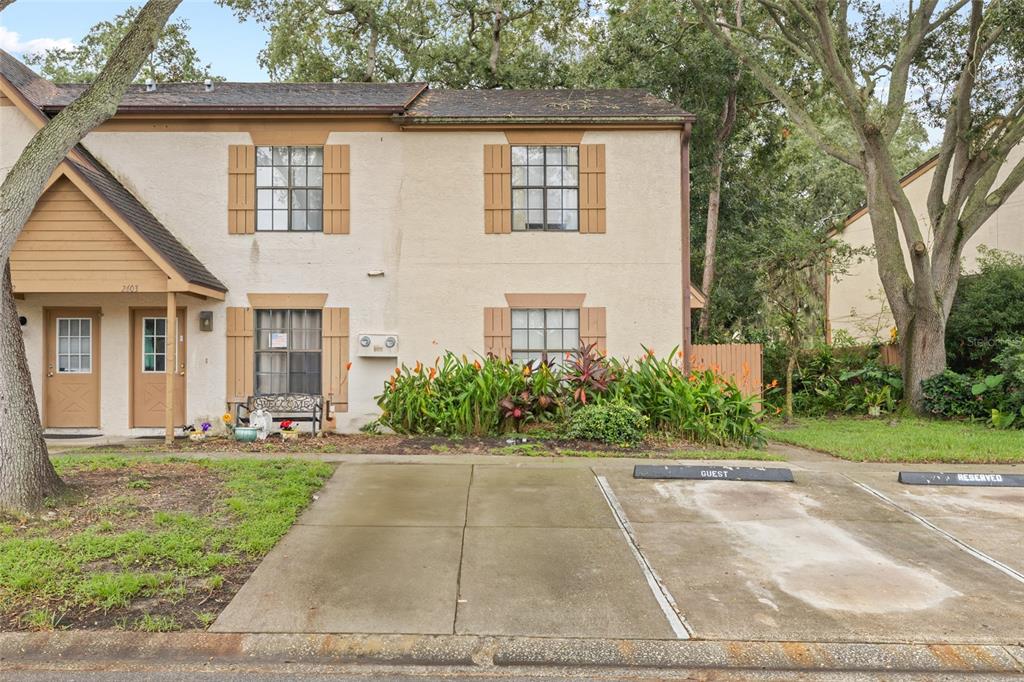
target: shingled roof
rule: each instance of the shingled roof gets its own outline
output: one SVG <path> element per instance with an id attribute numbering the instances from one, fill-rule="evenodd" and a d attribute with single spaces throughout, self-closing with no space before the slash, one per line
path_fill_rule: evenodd
<path id="1" fill-rule="evenodd" d="M 421 94 L 406 111 L 405 120 L 412 122 L 431 122 L 455 120 L 488 122 L 499 121 L 545 122 L 549 121 L 670 122 L 675 123 L 695 120 L 693 116 L 665 100 L 639 89 L 547 89 L 543 90 L 428 90 Z"/>
<path id="2" fill-rule="evenodd" d="M 82 158 L 80 162 L 69 156 L 68 161 L 108 202 L 138 233 L 152 247 L 189 283 L 224 292 L 228 289 L 128 190 L 94 157 L 80 144 L 76 150 Z"/>
<path id="3" fill-rule="evenodd" d="M 298 111 L 314 113 L 333 112 L 355 114 L 400 114 L 427 85 L 420 83 L 263 83 L 214 82 L 210 91 L 202 83 L 161 83 L 152 91 L 146 91 L 145 85 L 131 85 L 119 106 L 120 112 L 192 110 L 215 112 L 245 111 L 250 112 L 275 112 Z M 66 84 L 55 86 L 55 92 L 42 103 L 41 109 L 52 113 L 69 104 L 85 90 L 86 84 Z"/>

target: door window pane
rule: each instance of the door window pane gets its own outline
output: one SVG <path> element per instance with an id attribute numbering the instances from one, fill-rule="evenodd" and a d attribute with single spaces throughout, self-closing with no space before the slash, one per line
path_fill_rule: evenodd
<path id="1" fill-rule="evenodd" d="M 162 373 L 166 371 L 166 318 L 144 317 L 142 323 L 142 371 L 146 373 Z"/>
<path id="2" fill-rule="evenodd" d="M 91 359 L 92 346 L 91 341 L 91 318 L 58 318 L 57 323 L 56 356 L 56 368 L 58 373 L 91 373 L 92 366 Z"/>

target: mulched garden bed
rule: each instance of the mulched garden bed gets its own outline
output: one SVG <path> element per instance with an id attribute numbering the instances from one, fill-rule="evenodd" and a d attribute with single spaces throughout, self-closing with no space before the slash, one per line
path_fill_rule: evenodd
<path id="1" fill-rule="evenodd" d="M 706 450 L 706 448 L 687 441 L 652 438 L 634 449 L 590 441 L 554 439 L 546 435 L 535 436 L 528 433 L 497 437 L 473 437 L 451 438 L 436 436 L 409 436 L 389 434 L 349 434 L 327 433 L 320 436 L 304 435 L 294 440 L 284 440 L 276 434 L 261 442 L 243 443 L 224 437 L 216 437 L 197 442 L 179 438 L 169 448 L 160 441 L 136 441 L 122 444 L 98 446 L 104 452 L 216 453 L 229 452 L 247 454 L 261 453 L 282 454 L 316 453 L 324 454 L 455 455 L 471 454 L 482 455 L 662 457 L 685 451 Z"/>

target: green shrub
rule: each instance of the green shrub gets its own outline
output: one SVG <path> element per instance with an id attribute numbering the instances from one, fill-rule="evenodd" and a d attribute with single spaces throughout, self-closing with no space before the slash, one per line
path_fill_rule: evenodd
<path id="1" fill-rule="evenodd" d="M 947 321 L 946 348 L 950 368 L 962 373 L 972 371 L 996 373 L 995 357 L 999 352 L 999 339 L 1024 336 L 1024 257 L 988 248 L 979 258 L 979 272 L 962 277 Z"/>
<path id="2" fill-rule="evenodd" d="M 943 372 L 923 381 L 922 386 L 925 410 L 933 415 L 948 418 L 982 418 L 987 416 L 986 408 L 978 396 L 972 393 L 974 381 L 971 377 L 947 369 Z"/>
<path id="3" fill-rule="evenodd" d="M 760 445 L 764 440 L 758 418 L 761 414 L 757 408 L 758 396 L 743 396 L 735 383 L 723 379 L 710 369 L 686 373 L 673 361 L 675 352 L 666 358 L 659 358 L 648 352 L 632 364 L 613 362 L 612 372 L 615 377 L 601 400 L 626 403 L 635 407 L 650 420 L 651 430 L 682 436 L 702 443 Z"/>
<path id="4" fill-rule="evenodd" d="M 629 447 L 637 445 L 644 439 L 648 425 L 649 419 L 634 407 L 621 403 L 588 404 L 574 410 L 565 428 L 566 438 L 597 441 L 609 444 Z"/>
<path id="5" fill-rule="evenodd" d="M 793 379 L 794 411 L 798 415 L 815 417 L 842 413 L 865 414 L 870 406 L 878 406 L 887 412 L 893 411 L 903 395 L 902 379 L 898 368 L 884 365 L 880 362 L 878 346 L 832 346 L 821 344 L 801 352 Z M 766 350 L 764 375 L 769 387 L 765 392 L 766 407 L 779 409 L 783 406 L 786 356 L 783 349 L 771 346 Z"/>

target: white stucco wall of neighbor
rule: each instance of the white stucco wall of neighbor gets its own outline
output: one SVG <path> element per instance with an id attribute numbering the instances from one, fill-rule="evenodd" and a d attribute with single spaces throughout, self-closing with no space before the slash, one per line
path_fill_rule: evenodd
<path id="1" fill-rule="evenodd" d="M 485 235 L 483 220 L 483 145 L 507 141 L 501 131 L 332 132 L 327 143 L 351 145 L 351 234 L 343 235 L 287 233 L 227 234 L 227 145 L 254 143 L 248 132 L 93 132 L 84 143 L 229 289 L 225 302 L 180 297 L 188 309 L 188 419 L 218 415 L 225 408 L 226 306 L 247 306 L 249 293 L 327 293 L 327 306 L 350 309 L 349 412 L 337 414 L 338 430 L 353 430 L 379 413 L 374 400 L 397 363 L 431 362 L 446 349 L 459 353 L 483 352 L 483 308 L 506 306 L 505 293 L 586 293 L 584 305 L 606 307 L 608 350 L 615 355 L 638 355 L 641 343 L 666 353 L 681 341 L 679 131 L 588 131 L 582 142 L 607 145 L 607 234 L 564 233 Z M 101 408 L 103 433 L 128 434 L 128 307 L 165 304 L 162 295 L 124 294 L 28 295 L 18 306 L 29 319 L 24 335 L 38 393 L 43 372 L 43 308 L 61 306 L 102 306 L 103 313 Z M 0 161 L 9 166 L 32 131 L 11 107 L 0 107 Z M 399 334 L 401 354 L 396 358 L 360 358 L 355 341 L 361 332 Z M 199 332 L 197 318 L 201 310 L 214 311 L 214 331 Z"/>
<path id="2" fill-rule="evenodd" d="M 833 335 L 838 331 L 845 331 L 857 339 L 867 341 L 876 336 L 883 340 L 888 338 L 890 328 L 894 325 L 882 287 L 875 258 L 867 258 L 855 265 L 847 275 L 836 278 L 830 283 L 829 314 Z M 977 271 L 980 246 L 1024 255 L 1024 186 L 1017 189 L 971 239 L 964 248 L 962 268 L 965 273 Z M 927 225 L 927 196 L 935 170 L 929 169 L 904 187 L 921 225 Z M 865 213 L 846 225 L 839 237 L 854 247 L 874 247 L 870 217 Z M 1024 154 L 1024 147 L 1018 146 L 1011 153 L 1002 168 L 996 182 L 1000 182 Z M 930 247 L 934 236 L 926 230 L 925 240 Z M 908 253 L 904 243 L 904 256 Z"/>

